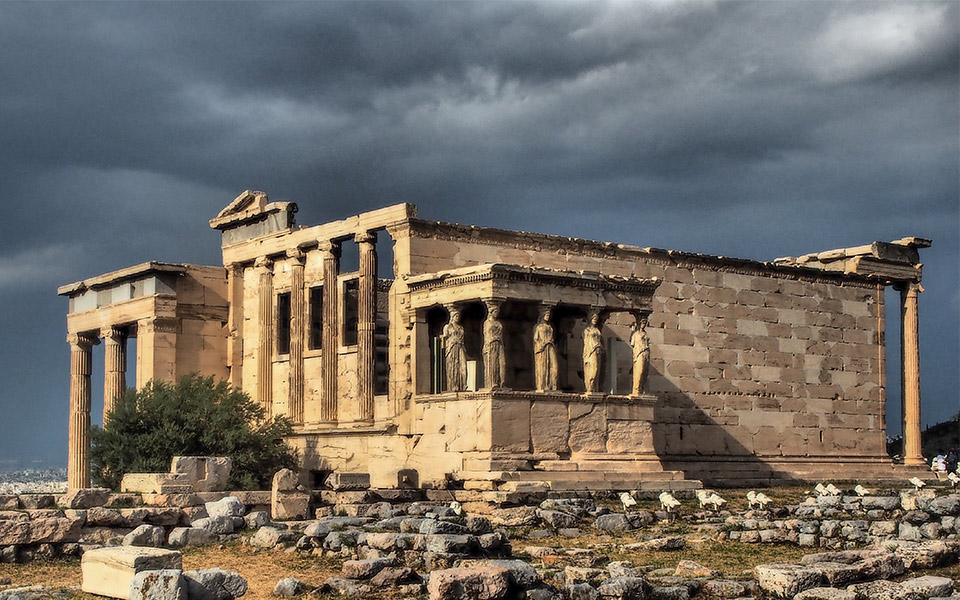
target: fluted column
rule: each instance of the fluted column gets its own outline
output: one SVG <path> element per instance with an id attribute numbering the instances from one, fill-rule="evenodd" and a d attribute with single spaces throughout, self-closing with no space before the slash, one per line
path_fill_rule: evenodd
<path id="1" fill-rule="evenodd" d="M 70 388 L 68 434 L 68 489 L 90 488 L 89 438 L 91 399 L 91 390 L 92 346 L 100 341 L 95 336 L 87 334 L 71 334 L 66 338 L 71 347 Z"/>
<path id="2" fill-rule="evenodd" d="M 105 354 L 104 379 L 103 423 L 106 427 L 109 412 L 113 409 L 114 403 L 126 393 L 126 354 L 127 334 L 125 329 L 114 327 L 102 329 L 100 334 L 104 341 Z"/>
<path id="3" fill-rule="evenodd" d="M 320 419 L 322 423 L 335 424 L 338 419 L 337 379 L 338 375 L 338 344 L 339 336 L 337 280 L 339 269 L 340 246 L 338 242 L 320 239 L 318 248 L 321 256 L 323 275 L 323 291 L 322 378 Z"/>
<path id="4" fill-rule="evenodd" d="M 917 465 L 924 464 L 921 445 L 920 408 L 919 338 L 918 331 L 918 294 L 920 290 L 919 283 L 909 282 L 900 287 L 901 298 L 902 330 L 901 340 L 902 366 L 903 430 L 904 449 L 904 464 Z"/>
<path id="5" fill-rule="evenodd" d="M 255 265 L 258 275 L 259 284 L 258 291 L 258 330 L 257 375 L 257 393 L 258 399 L 265 411 L 265 418 L 270 419 L 273 413 L 272 390 L 273 351 L 274 339 L 273 312 L 273 261 L 265 257 L 258 258 Z"/>
<path id="6" fill-rule="evenodd" d="M 358 314 L 358 384 L 359 420 L 370 421 L 374 420 L 375 359 L 376 293 L 377 272 L 376 235 L 372 231 L 355 234 L 355 241 L 358 245 L 359 251 Z"/>
<path id="7" fill-rule="evenodd" d="M 234 263 L 227 266 L 229 302 L 228 324 L 229 340 L 227 363 L 230 373 L 230 382 L 232 387 L 238 389 L 242 387 L 243 347 L 243 306 L 244 302 L 243 281 L 244 267 L 240 264 Z"/>
<path id="8" fill-rule="evenodd" d="M 289 416 L 294 424 L 302 424 L 304 420 L 304 346 L 306 317 L 305 313 L 304 288 L 304 269 L 305 253 L 299 249 L 295 249 L 287 252 L 287 256 L 290 260 L 291 276 L 290 306 L 291 310 L 290 335 L 289 370 Z"/>

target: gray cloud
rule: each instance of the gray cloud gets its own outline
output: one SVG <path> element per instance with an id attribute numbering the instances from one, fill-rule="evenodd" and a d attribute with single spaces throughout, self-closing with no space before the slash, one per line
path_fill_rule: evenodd
<path id="1" fill-rule="evenodd" d="M 51 458 L 64 454 L 67 350 L 62 341 L 64 302 L 52 296 L 55 285 L 149 259 L 218 263 L 217 238 L 205 222 L 241 190 L 253 187 L 300 204 L 300 222 L 319 222 L 395 202 L 414 202 L 430 218 L 763 259 L 910 235 L 935 238 L 925 257 L 928 282 L 921 309 L 926 421 L 941 420 L 957 409 L 958 257 L 960 9 L 955 2 L 501 2 L 107 3 L 0 3 L 0 118 L 4 124 L 0 171 L 7 230 L 0 238 L 0 331 L 25 343 L 0 350 L 10 383 L 0 394 L 0 406 L 23 406 L 23 419 L 0 425 L 0 455 L 11 453 L 45 415 L 56 415 L 46 438 Z"/>

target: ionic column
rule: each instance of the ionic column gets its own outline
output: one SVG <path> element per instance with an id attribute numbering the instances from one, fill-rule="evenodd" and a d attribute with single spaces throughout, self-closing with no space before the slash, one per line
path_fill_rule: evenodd
<path id="1" fill-rule="evenodd" d="M 337 389 L 338 367 L 338 334 L 340 325 L 338 321 L 337 282 L 339 271 L 340 243 L 329 240 L 320 240 L 318 248 L 321 257 L 323 274 L 323 304 L 322 363 L 323 369 L 322 378 L 320 419 L 322 423 L 335 424 L 338 419 Z"/>
<path id="2" fill-rule="evenodd" d="M 229 338 L 229 346 L 227 360 L 227 364 L 230 371 L 230 382 L 232 387 L 238 389 L 242 387 L 243 347 L 243 279 L 244 267 L 240 264 L 234 263 L 227 266 L 229 302 L 228 322 Z"/>
<path id="3" fill-rule="evenodd" d="M 126 368 L 126 352 L 127 334 L 125 330 L 117 327 L 111 327 L 101 330 L 100 336 L 104 339 L 105 349 L 103 423 L 106 427 L 109 412 L 113 409 L 114 403 L 124 395 L 126 390 L 125 372 Z"/>
<path id="4" fill-rule="evenodd" d="M 68 335 L 67 340 L 71 347 L 70 388 L 68 432 L 68 489 L 90 488 L 89 441 L 89 436 L 91 401 L 91 390 L 92 346 L 100 342 L 95 336 L 81 333 Z"/>
<path id="5" fill-rule="evenodd" d="M 291 259 L 291 290 L 290 294 L 291 304 L 289 369 L 289 416 L 294 424 L 302 424 L 304 420 L 304 352 L 305 326 L 304 278 L 304 268 L 305 254 L 300 248 L 287 251 L 287 257 Z"/>
<path id="6" fill-rule="evenodd" d="M 273 261 L 265 257 L 259 257 L 255 264 L 259 279 L 258 298 L 258 332 L 257 373 L 257 393 L 258 399 L 265 411 L 265 419 L 271 419 L 273 414 L 272 397 L 272 382 L 274 333 L 273 318 L 273 275 L 272 271 Z"/>
<path id="7" fill-rule="evenodd" d="M 359 420 L 372 421 L 374 417 L 375 365 L 376 280 L 377 276 L 376 235 L 372 231 L 355 234 L 355 240 L 359 248 L 358 316 L 358 384 Z"/>
<path id="8" fill-rule="evenodd" d="M 920 290 L 919 283 L 909 282 L 900 288 L 901 297 L 902 333 L 901 337 L 902 371 L 903 425 L 904 464 L 915 465 L 924 465 L 921 446 L 920 409 L 919 337 L 918 332 L 918 294 Z"/>

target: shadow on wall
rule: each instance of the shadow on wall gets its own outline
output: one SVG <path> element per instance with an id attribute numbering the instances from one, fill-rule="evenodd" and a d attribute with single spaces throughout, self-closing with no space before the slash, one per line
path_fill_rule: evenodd
<path id="1" fill-rule="evenodd" d="M 761 426 L 757 434 L 751 434 L 746 427 L 741 426 L 738 411 L 730 407 L 732 397 L 739 410 L 764 411 L 764 406 L 777 408 L 778 402 L 776 398 L 757 395 L 717 395 L 718 405 L 723 397 L 723 407 L 707 409 L 700 406 L 685 392 L 676 387 L 652 365 L 648 388 L 658 399 L 654 409 L 653 428 L 654 448 L 665 469 L 683 471 L 687 479 L 698 479 L 709 486 L 764 486 L 780 484 L 801 483 L 792 474 L 776 469 L 730 432 L 732 427 L 743 432 L 744 436 L 777 435 Z M 717 414 L 710 415 L 708 410 Z"/>

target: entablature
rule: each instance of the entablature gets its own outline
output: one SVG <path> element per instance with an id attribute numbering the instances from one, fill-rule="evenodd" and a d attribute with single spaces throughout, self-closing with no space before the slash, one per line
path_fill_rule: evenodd
<path id="1" fill-rule="evenodd" d="M 661 282 L 656 278 L 640 278 L 604 275 L 594 272 L 578 272 L 496 263 L 492 263 L 403 278 L 411 297 L 411 307 L 416 308 L 475 300 L 518 300 L 552 304 L 560 303 L 585 306 L 608 310 L 639 311 L 650 311 L 653 293 Z"/>

